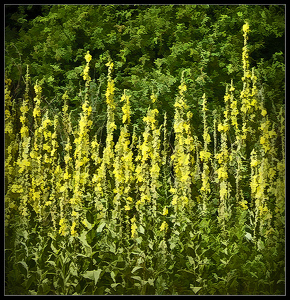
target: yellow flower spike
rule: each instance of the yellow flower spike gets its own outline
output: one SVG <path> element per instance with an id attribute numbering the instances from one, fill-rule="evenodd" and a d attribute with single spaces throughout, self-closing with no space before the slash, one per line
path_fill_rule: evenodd
<path id="1" fill-rule="evenodd" d="M 244 34 L 247 34 L 249 31 L 249 27 L 250 29 L 249 24 L 247 21 L 243 26 L 243 29 L 242 27 Z"/>
<path id="2" fill-rule="evenodd" d="M 115 64 L 111 61 L 110 60 L 107 64 L 106 62 L 106 66 L 109 67 L 109 72 L 111 68 L 112 69 L 114 65 Z"/>
<path id="3" fill-rule="evenodd" d="M 63 235 L 64 237 L 67 233 L 66 231 L 67 227 L 66 222 L 64 218 L 61 218 L 59 222 L 59 226 L 60 226 L 59 230 L 59 234 Z"/>

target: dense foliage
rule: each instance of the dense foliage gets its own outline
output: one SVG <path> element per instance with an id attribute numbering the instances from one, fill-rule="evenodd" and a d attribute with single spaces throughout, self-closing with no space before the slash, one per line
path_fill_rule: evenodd
<path id="1" fill-rule="evenodd" d="M 6 294 L 284 294 L 285 280 L 284 238 L 285 220 L 285 165 L 284 60 L 285 6 L 237 5 L 226 6 L 208 5 L 30 5 L 26 6 L 6 6 L 5 49 L 5 279 Z"/>

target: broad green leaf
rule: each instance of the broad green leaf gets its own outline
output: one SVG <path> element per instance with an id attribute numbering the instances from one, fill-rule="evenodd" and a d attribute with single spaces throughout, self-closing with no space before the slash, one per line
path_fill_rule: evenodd
<path id="1" fill-rule="evenodd" d="M 143 234 L 144 234 L 145 230 L 143 226 L 140 224 L 139 228 L 139 232 Z"/>
<path id="2" fill-rule="evenodd" d="M 99 270 L 87 271 L 83 274 L 81 275 L 85 278 L 92 280 L 94 280 L 95 285 L 96 285 L 99 279 L 99 277 L 101 273 L 102 270 L 101 269 L 97 269 Z"/>
<path id="3" fill-rule="evenodd" d="M 194 284 L 190 284 L 190 288 L 192 289 L 195 294 L 199 292 L 202 287 L 196 287 L 192 285 Z"/>
<path id="4" fill-rule="evenodd" d="M 87 231 L 83 231 L 79 237 L 79 239 L 84 246 L 90 247 L 89 244 L 88 244 L 86 239 Z"/>
<path id="5" fill-rule="evenodd" d="M 140 236 L 136 238 L 136 242 L 139 244 L 141 244 L 142 240 L 142 237 Z"/>
<path id="6" fill-rule="evenodd" d="M 26 276 L 28 273 L 28 267 L 26 262 L 22 261 L 18 262 L 20 264 L 24 267 L 26 271 Z"/>
<path id="7" fill-rule="evenodd" d="M 151 278 L 149 278 L 148 281 L 149 285 L 154 286 L 154 282 L 155 280 Z"/>

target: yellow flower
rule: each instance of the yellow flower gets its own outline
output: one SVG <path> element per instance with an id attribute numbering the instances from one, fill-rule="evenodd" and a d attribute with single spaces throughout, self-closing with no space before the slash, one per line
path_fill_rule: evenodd
<path id="1" fill-rule="evenodd" d="M 177 202 L 178 196 L 176 195 L 174 195 L 172 200 L 172 204 L 173 206 L 177 204 Z"/>
<path id="2" fill-rule="evenodd" d="M 127 211 L 129 211 L 131 209 L 129 205 L 125 205 L 124 209 Z"/>
<path id="3" fill-rule="evenodd" d="M 59 230 L 59 234 L 64 235 L 66 234 L 66 230 L 67 226 L 65 222 L 65 220 L 63 217 L 61 220 L 60 218 L 59 224 L 60 228 Z"/>
<path id="4" fill-rule="evenodd" d="M 136 220 L 135 215 L 131 220 L 132 225 L 131 226 L 131 237 L 134 238 L 135 236 L 135 234 L 137 230 L 137 226 L 135 222 L 136 222 Z"/>
<path id="5" fill-rule="evenodd" d="M 248 208 L 247 203 L 248 205 L 248 202 L 244 200 L 242 201 L 239 202 L 239 203 L 244 210 L 247 210 Z"/>
<path id="6" fill-rule="evenodd" d="M 43 150 L 50 151 L 50 146 L 48 144 L 44 144 L 43 146 Z"/>
<path id="7" fill-rule="evenodd" d="M 258 165 L 259 161 L 255 159 L 254 158 L 251 162 L 251 167 L 254 167 Z"/>
<path id="8" fill-rule="evenodd" d="M 35 107 L 33 111 L 33 115 L 35 119 L 36 116 L 40 116 L 41 115 L 41 111 L 39 107 Z"/>
<path id="9" fill-rule="evenodd" d="M 171 188 L 169 191 L 170 193 L 175 194 L 176 193 L 176 189 L 175 188 Z"/>
<path id="10" fill-rule="evenodd" d="M 157 99 L 156 95 L 154 94 L 153 93 L 150 97 L 152 101 L 152 103 L 156 103 L 155 102 Z"/>
<path id="11" fill-rule="evenodd" d="M 114 62 L 110 61 L 105 65 L 107 66 L 111 69 L 112 69 L 114 64 L 112 63 Z"/>
<path id="12" fill-rule="evenodd" d="M 261 113 L 262 116 L 265 116 L 267 113 L 266 109 L 263 109 Z"/>
<path id="13" fill-rule="evenodd" d="M 67 189 L 65 188 L 67 187 L 64 186 L 60 187 L 60 191 L 59 189 L 60 193 L 62 193 Z"/>
<path id="14" fill-rule="evenodd" d="M 91 60 L 92 58 L 92 57 L 89 52 L 88 50 L 86 56 L 85 54 L 85 59 L 88 64 Z"/>
<path id="15" fill-rule="evenodd" d="M 243 26 L 243 31 L 244 33 L 248 33 L 249 31 L 249 24 L 247 23 L 246 22 Z"/>
<path id="16" fill-rule="evenodd" d="M 71 234 L 72 236 L 76 236 L 77 235 L 77 231 L 75 230 L 76 224 L 76 222 L 74 221 L 71 228 Z"/>
<path id="17" fill-rule="evenodd" d="M 223 125 L 220 123 L 218 126 L 218 130 L 219 132 L 224 131 L 225 131 L 225 132 L 229 130 L 229 126 L 227 124 Z"/>
<path id="18" fill-rule="evenodd" d="M 206 131 L 203 135 L 204 141 L 206 143 L 210 143 L 211 139 L 210 140 L 210 136 Z"/>
<path id="19" fill-rule="evenodd" d="M 168 223 L 167 225 L 166 221 L 163 221 L 163 222 L 160 227 L 160 231 L 165 231 L 166 232 L 168 228 Z"/>
<path id="20" fill-rule="evenodd" d="M 228 177 L 228 175 L 225 168 L 224 167 L 220 167 L 217 171 L 218 177 L 218 179 L 222 179 L 226 180 Z"/>
<path id="21" fill-rule="evenodd" d="M 151 169 L 151 173 L 154 173 L 159 174 L 160 169 L 158 165 L 156 164 L 154 164 Z"/>
<path id="22" fill-rule="evenodd" d="M 90 66 L 86 65 L 83 72 L 83 80 L 88 80 L 89 81 L 91 79 L 88 72 L 89 72 L 89 67 Z"/>
<path id="23" fill-rule="evenodd" d="M 163 212 L 162 215 L 166 216 L 168 213 L 168 208 L 166 206 L 163 208 Z"/>
<path id="24" fill-rule="evenodd" d="M 266 143 L 266 141 L 265 137 L 262 136 L 260 139 L 260 144 L 262 144 L 262 145 Z"/>
<path id="25" fill-rule="evenodd" d="M 41 93 L 42 90 L 41 86 L 37 85 L 35 85 L 34 88 L 36 94 Z"/>
<path id="26" fill-rule="evenodd" d="M 199 152 L 201 161 L 205 160 L 206 163 L 209 159 L 211 155 L 211 153 L 203 150 Z"/>
<path id="27" fill-rule="evenodd" d="M 20 131 L 21 134 L 23 135 L 27 135 L 29 131 L 27 127 L 22 127 Z"/>
<path id="28" fill-rule="evenodd" d="M 182 84 L 179 86 L 180 92 L 180 94 L 187 90 L 187 88 L 186 84 L 182 83 L 184 84 Z"/>
<path id="29" fill-rule="evenodd" d="M 83 219 L 82 222 L 83 223 L 85 227 L 89 228 L 88 223 L 86 219 Z"/>

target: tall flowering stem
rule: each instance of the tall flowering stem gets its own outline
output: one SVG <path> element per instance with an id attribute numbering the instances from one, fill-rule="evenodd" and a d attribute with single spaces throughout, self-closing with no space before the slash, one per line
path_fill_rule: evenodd
<path id="1" fill-rule="evenodd" d="M 133 199 L 131 194 L 133 189 L 134 184 L 134 180 L 133 173 L 135 169 L 133 162 L 133 154 L 132 150 L 129 146 L 130 142 L 130 135 L 128 130 L 128 126 L 130 121 L 130 105 L 129 100 L 130 96 L 126 94 L 126 92 L 124 89 L 124 93 L 121 98 L 121 102 L 126 102 L 122 108 L 123 112 L 123 126 L 121 127 L 120 134 L 118 141 L 115 146 L 115 153 L 114 168 L 113 172 L 115 179 L 115 187 L 114 191 L 115 195 L 113 200 L 114 206 L 112 217 L 115 224 L 119 223 L 119 232 L 121 237 L 122 231 L 121 221 L 125 216 L 126 222 L 126 233 L 130 230 L 129 226 L 130 212 L 134 205 Z"/>
<path id="2" fill-rule="evenodd" d="M 86 192 L 86 188 L 89 182 L 89 164 L 90 142 L 89 135 L 90 129 L 92 125 L 92 120 L 90 120 L 90 117 L 92 110 L 88 100 L 88 91 L 87 89 L 84 104 L 83 102 L 82 107 L 82 111 L 77 129 L 74 133 L 75 137 L 74 141 L 75 147 L 74 155 L 75 163 L 75 167 L 73 177 L 73 195 L 70 201 L 72 209 L 72 218 L 71 235 L 76 236 L 77 234 L 77 228 L 79 224 L 79 220 L 82 216 L 83 210 L 82 211 L 83 199 Z M 91 56 L 88 51 L 85 57 L 86 63 L 85 68 L 83 72 L 84 73 L 83 78 L 86 82 L 84 83 L 88 89 L 91 79 L 89 75 L 89 63 L 91 60 Z"/>
<path id="3" fill-rule="evenodd" d="M 114 65 L 112 61 L 109 61 L 106 65 L 108 68 L 108 78 L 106 94 L 107 112 L 107 121 L 106 128 L 107 132 L 105 148 L 103 149 L 103 153 L 100 164 L 93 175 L 92 182 L 94 187 L 95 197 L 95 206 L 98 211 L 99 217 L 104 219 L 107 217 L 109 201 L 108 202 L 109 192 L 109 188 L 112 183 L 110 182 L 114 180 L 113 168 L 114 160 L 114 143 L 113 139 L 114 131 L 116 128 L 114 112 L 115 111 L 114 94 L 115 87 L 114 83 L 114 79 L 112 77 L 113 67 Z"/>
<path id="4" fill-rule="evenodd" d="M 191 199 L 191 184 L 192 180 L 191 175 L 191 168 L 193 145 L 193 138 L 191 132 L 190 124 L 190 120 L 192 116 L 191 112 L 188 112 L 188 106 L 186 102 L 185 93 L 187 89 L 184 77 L 184 72 L 182 75 L 181 82 L 179 88 L 179 94 L 176 98 L 175 105 L 174 125 L 175 141 L 174 154 L 170 157 L 173 163 L 174 171 L 175 175 L 174 186 L 171 191 L 173 197 L 171 203 L 174 208 L 174 212 L 182 211 L 188 204 Z"/>
<path id="5" fill-rule="evenodd" d="M 220 202 L 218 210 L 218 218 L 219 222 L 222 226 L 223 229 L 225 229 L 226 222 L 228 221 L 231 213 L 229 204 L 228 202 L 230 190 L 230 184 L 228 181 L 228 171 L 229 153 L 227 143 L 227 133 L 229 129 L 228 121 L 227 116 L 223 122 L 218 124 L 218 130 L 221 134 L 221 147 L 220 152 L 216 154 L 216 159 L 218 160 L 219 166 L 217 170 L 218 179 L 220 186 Z"/>
<path id="6" fill-rule="evenodd" d="M 209 163 L 211 155 L 210 151 L 208 149 L 208 144 L 210 143 L 211 139 L 209 134 L 208 131 L 206 111 L 207 111 L 207 105 L 206 96 L 204 93 L 202 99 L 203 122 L 204 127 L 203 134 L 204 145 L 202 150 L 199 153 L 200 161 L 203 162 L 203 171 L 201 176 L 202 180 L 202 185 L 200 191 L 201 191 L 202 201 L 202 212 L 206 212 L 208 204 L 207 201 L 208 195 L 209 195 L 211 191 L 210 186 L 210 180 L 209 175 L 210 171 L 209 167 Z"/>

